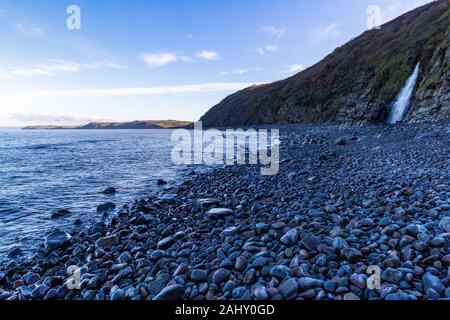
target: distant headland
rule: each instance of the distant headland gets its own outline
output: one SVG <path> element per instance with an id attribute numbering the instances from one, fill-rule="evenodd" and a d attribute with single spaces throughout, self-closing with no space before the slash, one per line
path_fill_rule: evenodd
<path id="1" fill-rule="evenodd" d="M 119 122 L 91 122 L 85 125 L 79 126 L 62 126 L 44 125 L 28 126 L 21 129 L 23 130 L 52 130 L 75 129 L 139 129 L 169 129 L 184 128 L 190 126 L 192 123 L 188 121 L 168 120 L 147 120 L 145 121 Z"/>

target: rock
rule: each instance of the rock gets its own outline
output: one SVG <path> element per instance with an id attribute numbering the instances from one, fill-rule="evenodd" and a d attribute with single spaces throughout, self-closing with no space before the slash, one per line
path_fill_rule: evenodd
<path id="1" fill-rule="evenodd" d="M 118 243 L 118 236 L 116 235 L 112 235 L 110 236 L 99 238 L 96 242 L 96 247 L 98 248 L 105 249 L 109 249 L 117 245 Z"/>
<path id="2" fill-rule="evenodd" d="M 429 272 L 428 272 L 423 276 L 423 280 L 425 287 L 426 290 L 431 289 L 432 289 L 438 293 L 441 294 L 443 294 L 445 290 L 445 286 L 443 285 L 441 281 L 438 277 L 434 275 Z"/>
<path id="3" fill-rule="evenodd" d="M 268 300 L 269 297 L 267 291 L 265 287 L 261 286 L 254 289 L 253 294 L 258 300 Z"/>
<path id="4" fill-rule="evenodd" d="M 111 295 L 111 300 L 116 301 L 126 300 L 125 299 L 125 291 L 122 289 L 118 289 L 114 291 L 113 291 Z"/>
<path id="5" fill-rule="evenodd" d="M 45 247 L 47 251 L 51 251 L 64 246 L 68 244 L 71 240 L 72 239 L 71 235 L 64 231 L 58 230 L 49 234 L 45 239 Z"/>
<path id="6" fill-rule="evenodd" d="M 266 262 L 266 259 L 263 257 L 258 257 L 251 263 L 250 267 L 253 268 L 259 269 L 265 266 Z"/>
<path id="7" fill-rule="evenodd" d="M 8 251 L 7 256 L 10 259 L 16 259 L 23 255 L 23 251 L 19 247 L 15 247 Z"/>
<path id="8" fill-rule="evenodd" d="M 350 282 L 357 287 L 362 290 L 365 289 L 366 285 L 366 278 L 364 275 L 360 274 L 352 274 L 349 279 Z"/>
<path id="9" fill-rule="evenodd" d="M 180 300 L 183 296 L 185 291 L 183 286 L 179 284 L 175 284 L 164 288 L 158 295 L 153 298 L 153 300 L 168 300 L 173 301 Z"/>
<path id="10" fill-rule="evenodd" d="M 448 215 L 440 220 L 439 227 L 445 231 L 445 232 L 450 233 L 450 218 Z"/>
<path id="11" fill-rule="evenodd" d="M 284 280 L 284 279 L 293 275 L 293 271 L 289 268 L 283 265 L 279 265 L 272 267 L 269 272 L 270 276 L 274 277 L 280 280 Z"/>
<path id="12" fill-rule="evenodd" d="M 246 271 L 244 275 L 244 281 L 243 279 L 244 284 L 250 285 L 254 283 L 255 281 L 256 270 L 253 268 L 250 269 Z"/>
<path id="13" fill-rule="evenodd" d="M 349 248 L 349 246 L 345 240 L 340 237 L 336 237 L 333 241 L 332 245 L 334 249 L 340 251 L 344 249 Z"/>
<path id="14" fill-rule="evenodd" d="M 309 289 L 305 291 L 304 291 L 299 294 L 300 297 L 306 299 L 311 299 L 315 297 L 316 295 L 316 291 L 313 289 Z"/>
<path id="15" fill-rule="evenodd" d="M 189 267 L 186 263 L 180 263 L 177 268 L 174 272 L 173 277 L 177 277 L 176 276 L 185 274 L 188 271 Z"/>
<path id="16" fill-rule="evenodd" d="M 299 285 L 299 289 L 302 291 L 305 291 L 313 288 L 317 288 L 322 287 L 324 281 L 308 277 L 303 277 L 298 280 Z"/>
<path id="17" fill-rule="evenodd" d="M 50 291 L 49 289 L 43 299 L 46 300 L 54 300 L 58 299 L 58 291 L 55 289 L 50 289 Z"/>
<path id="18" fill-rule="evenodd" d="M 45 295 L 49 289 L 48 285 L 42 284 L 40 285 L 39 285 L 32 291 L 31 295 L 32 299 L 40 299 L 44 298 Z"/>
<path id="19" fill-rule="evenodd" d="M 230 275 L 230 271 L 223 268 L 221 268 L 216 271 L 215 272 L 212 277 L 212 282 L 216 284 L 219 284 L 227 280 Z"/>
<path id="20" fill-rule="evenodd" d="M 351 301 L 356 300 L 360 300 L 360 298 L 356 295 L 353 293 L 346 293 L 344 296 L 344 300 Z"/>
<path id="21" fill-rule="evenodd" d="M 160 250 L 164 250 L 169 248 L 177 241 L 172 237 L 168 237 L 163 239 L 158 242 L 157 247 Z"/>
<path id="22" fill-rule="evenodd" d="M 52 219 L 56 219 L 66 216 L 70 215 L 71 213 L 70 211 L 65 209 L 62 209 L 52 213 L 51 218 Z"/>
<path id="23" fill-rule="evenodd" d="M 39 274 L 33 272 L 29 272 L 22 277 L 22 281 L 28 285 L 32 284 L 40 280 L 42 278 L 39 275 Z"/>
<path id="24" fill-rule="evenodd" d="M 123 263 L 121 264 L 127 263 L 133 259 L 133 258 L 129 252 L 125 252 L 121 253 L 117 260 L 121 263 Z"/>
<path id="25" fill-rule="evenodd" d="M 438 294 L 434 289 L 430 288 L 429 287 L 426 291 L 426 299 L 429 300 L 436 300 L 440 298 L 439 292 Z"/>
<path id="26" fill-rule="evenodd" d="M 389 267 L 385 269 L 382 274 L 382 280 L 392 283 L 399 283 L 402 279 L 403 275 L 402 272 L 397 270 L 390 267 Z"/>
<path id="27" fill-rule="evenodd" d="M 228 216 L 230 216 L 234 214 L 233 210 L 225 208 L 215 208 L 208 210 L 206 213 L 207 216 L 212 219 L 219 219 L 224 218 Z"/>
<path id="28" fill-rule="evenodd" d="M 156 277 L 158 278 L 154 280 L 149 283 L 148 287 L 148 291 L 149 295 L 153 297 L 160 293 L 163 290 L 167 283 L 167 279 L 166 279 L 163 277 Z"/>
<path id="29" fill-rule="evenodd" d="M 157 185 L 161 186 L 162 185 L 166 185 L 167 183 L 168 182 L 163 179 L 158 179 L 157 181 Z"/>
<path id="30" fill-rule="evenodd" d="M 55 266 L 59 263 L 60 259 L 59 255 L 58 255 L 54 252 L 53 251 L 50 255 L 45 258 L 42 264 L 45 268 L 50 268 Z"/>
<path id="31" fill-rule="evenodd" d="M 278 289 L 283 298 L 287 299 L 291 299 L 296 297 L 298 290 L 298 283 L 295 279 L 291 278 L 287 278 L 279 285 Z"/>
<path id="32" fill-rule="evenodd" d="M 385 300 L 391 301 L 395 301 L 410 300 L 410 298 L 407 293 L 401 292 L 397 292 L 399 293 L 393 293 L 387 294 Z"/>
<path id="33" fill-rule="evenodd" d="M 240 256 L 236 258 L 235 269 L 238 271 L 244 271 L 247 266 L 247 261 L 245 257 Z"/>
<path id="34" fill-rule="evenodd" d="M 163 194 L 159 199 L 162 203 L 175 204 L 177 200 L 178 197 L 177 194 Z"/>
<path id="35" fill-rule="evenodd" d="M 307 249 L 309 250 L 313 250 L 315 251 L 321 243 L 321 241 L 310 232 L 309 231 L 305 231 L 301 233 L 301 238 L 302 242 Z"/>
<path id="36" fill-rule="evenodd" d="M 109 202 L 98 206 L 97 209 L 97 213 L 103 213 L 113 211 L 116 207 L 115 203 Z"/>
<path id="37" fill-rule="evenodd" d="M 280 241 L 286 246 L 291 246 L 295 244 L 297 242 L 298 238 L 298 231 L 295 229 L 291 229 L 281 237 Z"/>
<path id="38" fill-rule="evenodd" d="M 106 195 L 111 195 L 116 193 L 118 191 L 113 187 L 109 187 L 102 192 L 102 193 Z"/>
<path id="39" fill-rule="evenodd" d="M 345 257 L 348 261 L 352 263 L 356 262 L 362 258 L 364 257 L 360 251 L 353 248 L 346 248 L 342 250 L 341 251 L 341 255 Z"/>
<path id="40" fill-rule="evenodd" d="M 208 272 L 205 270 L 195 269 L 193 270 L 192 271 L 190 276 L 191 280 L 192 280 L 196 282 L 202 282 L 206 280 L 208 275 Z"/>
<path id="41" fill-rule="evenodd" d="M 335 281 L 329 280 L 331 281 L 327 281 L 324 283 L 324 287 L 325 291 L 331 293 L 335 291 L 337 287 L 337 282 Z"/>
<path id="42" fill-rule="evenodd" d="M 269 227 L 266 223 L 262 223 L 260 222 L 255 225 L 256 232 L 259 234 L 263 233 L 269 229 Z"/>
<path id="43" fill-rule="evenodd" d="M 376 225 L 374 221 L 370 218 L 365 218 L 361 220 L 360 220 L 358 224 L 357 223 L 358 227 L 375 227 Z"/>
<path id="44" fill-rule="evenodd" d="M 156 261 L 166 256 L 166 255 L 165 251 L 161 250 L 154 250 L 150 255 L 150 259 L 154 261 Z"/>
<path id="45" fill-rule="evenodd" d="M 209 206 L 217 205 L 220 203 L 220 199 L 216 198 L 206 198 L 202 199 L 197 199 L 194 204 L 197 209 L 201 210 L 206 207 L 211 207 Z"/>
<path id="46" fill-rule="evenodd" d="M 450 265 L 450 254 L 445 255 L 442 259 L 442 262 L 447 265 Z"/>
<path id="47" fill-rule="evenodd" d="M 223 236 L 231 236 L 237 234 L 239 230 L 239 227 L 236 227 L 232 226 L 234 227 L 229 227 L 223 230 L 221 233 Z"/>
<path id="48" fill-rule="evenodd" d="M 90 289 L 96 290 L 97 289 L 101 286 L 101 281 L 100 277 L 96 276 L 94 276 L 94 277 L 90 279 L 87 285 L 87 288 Z"/>

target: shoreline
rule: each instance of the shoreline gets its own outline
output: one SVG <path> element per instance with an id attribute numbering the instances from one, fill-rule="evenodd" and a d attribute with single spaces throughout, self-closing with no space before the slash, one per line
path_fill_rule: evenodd
<path id="1" fill-rule="evenodd" d="M 360 299 L 427 299 L 450 298 L 448 267 L 450 263 L 450 204 L 448 147 L 450 142 L 447 122 L 388 126 L 343 127 L 327 125 L 299 125 L 281 126 L 281 140 L 280 173 L 275 176 L 261 176 L 257 166 L 235 166 L 212 169 L 206 173 L 199 173 L 157 196 L 138 200 L 121 209 L 108 225 L 94 224 L 87 230 L 74 234 L 58 233 L 30 260 L 13 262 L 0 269 L 0 299 L 168 300 L 173 299 L 199 300 L 224 299 L 248 300 L 319 299 L 351 300 Z M 68 290 L 67 266 L 80 267 L 80 290 Z M 368 290 L 368 266 L 380 267 L 381 290 Z"/>

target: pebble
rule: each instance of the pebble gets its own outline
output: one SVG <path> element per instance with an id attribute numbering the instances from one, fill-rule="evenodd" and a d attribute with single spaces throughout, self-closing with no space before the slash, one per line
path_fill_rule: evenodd
<path id="1" fill-rule="evenodd" d="M 158 250 L 164 250 L 169 248 L 177 241 L 172 237 L 168 237 L 159 241 L 157 245 Z"/>
<path id="2" fill-rule="evenodd" d="M 44 244 L 47 251 L 51 251 L 59 248 L 63 246 L 68 244 L 72 238 L 72 236 L 68 233 L 64 231 L 58 230 L 53 232 L 46 236 Z"/>
<path id="3" fill-rule="evenodd" d="M 185 291 L 183 286 L 178 284 L 176 284 L 164 288 L 158 295 L 153 298 L 153 300 L 177 300 L 181 299 L 184 294 Z"/>
<path id="4" fill-rule="evenodd" d="M 192 271 L 190 276 L 191 280 L 192 280 L 196 282 L 202 282 L 206 280 L 208 276 L 208 272 L 205 270 L 195 269 L 193 270 Z"/>
<path id="5" fill-rule="evenodd" d="M 294 298 L 298 291 L 298 287 L 299 287 L 298 283 L 295 279 L 291 278 L 287 278 L 282 282 L 278 288 L 279 291 L 282 296 L 286 299 L 290 299 Z"/>
<path id="6" fill-rule="evenodd" d="M 445 287 L 442 283 L 440 279 L 436 276 L 432 274 L 429 272 L 428 272 L 423 276 L 423 280 L 425 287 L 426 290 L 431 289 L 432 289 L 438 293 L 441 294 L 443 294 L 446 288 Z"/>
<path id="7" fill-rule="evenodd" d="M 107 195 L 111 195 L 116 193 L 118 191 L 113 187 L 109 187 L 105 189 L 102 193 Z"/>
<path id="8" fill-rule="evenodd" d="M 287 246 L 291 246 L 295 244 L 297 242 L 298 236 L 298 232 L 296 229 L 292 229 L 290 230 L 282 236 L 280 240 L 281 242 L 282 243 Z"/>
<path id="9" fill-rule="evenodd" d="M 279 265 L 272 267 L 270 270 L 270 274 L 271 276 L 279 279 L 282 280 L 288 277 L 293 275 L 293 271 L 289 268 L 283 265 Z"/>
<path id="10" fill-rule="evenodd" d="M 214 208 L 207 211 L 206 214 L 208 216 L 212 219 L 216 218 L 217 219 L 225 218 L 226 217 L 233 215 L 233 210 L 225 208 Z"/>
<path id="11" fill-rule="evenodd" d="M 100 213 L 102 213 L 112 211 L 116 208 L 116 205 L 114 203 L 110 202 L 97 206 L 97 212 Z"/>
<path id="12" fill-rule="evenodd" d="M 230 275 L 230 271 L 223 268 L 221 268 L 214 272 L 214 273 L 212 277 L 212 282 L 216 284 L 219 284 L 227 280 Z"/>
<path id="13" fill-rule="evenodd" d="M 99 238 L 96 242 L 96 247 L 98 248 L 105 249 L 109 249 L 118 244 L 118 238 L 116 235 L 112 235 L 110 236 Z"/>

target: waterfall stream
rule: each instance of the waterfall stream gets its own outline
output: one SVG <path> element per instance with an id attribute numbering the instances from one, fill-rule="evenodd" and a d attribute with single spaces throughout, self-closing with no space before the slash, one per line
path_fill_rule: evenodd
<path id="1" fill-rule="evenodd" d="M 411 75 L 407 80 L 404 86 L 392 104 L 388 120 L 388 123 L 393 124 L 403 120 L 404 117 L 408 110 L 410 102 L 419 73 L 420 63 L 417 63 L 416 67 Z"/>

